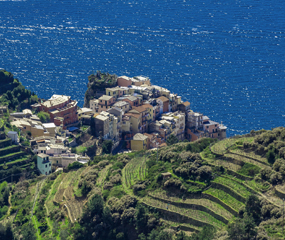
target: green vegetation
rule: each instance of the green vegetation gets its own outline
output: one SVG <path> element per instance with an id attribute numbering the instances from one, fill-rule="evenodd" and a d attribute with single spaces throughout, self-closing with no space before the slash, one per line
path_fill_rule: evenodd
<path id="1" fill-rule="evenodd" d="M 86 92 L 85 93 L 84 103 L 84 107 L 89 107 L 89 101 L 94 98 L 97 94 L 97 92 L 100 96 L 100 92 L 104 92 L 101 95 L 105 94 L 105 88 L 115 87 L 116 85 L 117 76 L 114 73 L 113 75 L 108 73 L 102 73 L 99 71 L 97 71 L 96 74 L 92 73 L 88 78 L 88 88 Z"/>
<path id="2" fill-rule="evenodd" d="M 112 150 L 112 146 L 113 144 L 112 140 L 104 140 L 102 144 L 102 152 L 106 154 L 110 154 Z"/>
<path id="3" fill-rule="evenodd" d="M 25 88 L 18 79 L 14 79 L 14 78 L 13 74 L 4 70 L 0 70 L 0 85 L 1 83 L 0 95 L 2 95 L 0 98 L 0 105 L 5 105 L 9 107 L 9 109 L 16 110 L 20 111 L 27 108 L 30 108 L 30 105 L 37 102 L 38 101 L 38 97 L 33 93 L 32 94 L 30 90 L 25 89 Z"/>
<path id="4" fill-rule="evenodd" d="M 40 119 L 42 123 L 46 123 L 50 122 L 50 115 L 47 113 L 42 111 L 37 114 L 37 115 Z"/>
<path id="5" fill-rule="evenodd" d="M 174 143 L 178 143 L 178 139 L 175 135 L 171 134 L 167 139 L 166 142 L 168 146 L 171 145 L 176 144 Z"/>
<path id="6" fill-rule="evenodd" d="M 10 229 L 15 236 L 28 234 L 31 239 L 95 239 L 170 239 L 200 239 L 284 239 L 282 232 L 282 200 L 271 190 L 278 185 L 276 189 L 282 189 L 285 173 L 285 161 L 282 154 L 282 145 L 283 127 L 273 131 L 252 132 L 248 135 L 218 142 L 207 137 L 193 143 L 181 142 L 172 144 L 157 151 L 144 151 L 115 155 L 107 154 L 96 156 L 86 165 L 76 163 L 69 165 L 65 172 L 54 173 L 44 179 L 25 180 L 8 188 L 11 193 L 11 205 L 4 205 L 3 221 L 9 215 L 17 216 Z M 4 141 L 0 154 L 11 148 Z M 9 234 L 9 224 L 4 229 L 0 234 Z M 270 150 L 274 155 L 274 162 L 267 157 Z M 82 146 L 74 150 L 83 152 L 88 150 Z M 14 167 L 5 171 L 21 171 Z M 29 222 L 33 205 L 34 205 L 33 216 Z M 28 232 L 27 228 L 30 222 L 31 227 Z"/>

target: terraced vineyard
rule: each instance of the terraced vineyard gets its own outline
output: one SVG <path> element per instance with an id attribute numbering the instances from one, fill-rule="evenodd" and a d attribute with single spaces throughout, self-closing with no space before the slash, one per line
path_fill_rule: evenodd
<path id="1" fill-rule="evenodd" d="M 241 198 L 248 196 L 250 193 L 248 189 L 236 182 L 232 183 L 230 179 L 217 178 L 216 183 L 224 182 L 225 186 L 228 182 L 229 184 L 224 190 L 218 189 L 213 187 L 207 190 L 201 195 L 191 196 L 186 194 L 187 197 L 179 198 L 174 194 L 173 196 L 167 192 L 159 190 L 148 192 L 148 196 L 142 198 L 138 197 L 137 198 L 146 205 L 157 209 L 161 214 L 163 220 L 170 225 L 175 226 L 181 226 L 184 224 L 184 230 L 189 232 L 200 231 L 202 226 L 213 226 L 221 230 L 235 215 L 236 217 L 240 207 L 244 206 L 244 203 L 239 201 L 235 198 L 238 194 L 231 195 L 232 192 L 226 193 L 227 189 L 233 186 L 236 191 L 242 191 Z M 138 180 L 142 180 L 147 176 L 146 163 L 140 156 L 132 159 L 125 167 L 122 172 L 122 181 L 125 192 L 133 195 L 132 191 L 132 187 Z"/>
<path id="2" fill-rule="evenodd" d="M 239 155 L 228 153 L 229 154 L 224 154 L 225 157 L 231 159 L 241 162 L 248 163 L 258 166 L 259 168 L 263 168 L 268 166 L 268 164 L 262 163 L 260 162 L 247 157 L 244 157 Z"/>
<path id="3" fill-rule="evenodd" d="M 221 216 L 219 217 L 224 219 L 224 222 L 226 222 L 232 218 L 234 214 L 232 214 L 225 209 L 220 205 L 208 199 L 197 196 L 197 198 L 178 198 L 176 195 L 170 196 L 165 192 L 161 191 L 157 191 L 155 192 L 149 193 L 149 196 L 158 200 L 169 203 L 172 203 L 173 205 L 180 206 L 183 208 L 187 208 L 198 209 L 201 211 L 204 211 L 214 216 L 214 218 L 217 215 Z"/>
<path id="4" fill-rule="evenodd" d="M 12 166 L 17 166 L 22 167 L 23 164 L 25 168 L 32 165 L 32 163 L 27 156 L 27 154 L 23 151 L 21 151 L 20 146 L 16 145 L 13 145 L 11 140 L 10 138 L 0 139 L 0 167 L 4 169 L 8 169 L 14 167 Z"/>
<path id="5" fill-rule="evenodd" d="M 224 186 L 229 189 L 236 192 L 237 194 L 241 195 L 245 199 L 252 194 L 249 189 L 235 181 L 234 181 L 231 179 L 224 177 L 219 177 L 215 179 L 214 180 L 213 182 Z"/>
<path id="6" fill-rule="evenodd" d="M 240 145 L 244 143 L 245 142 L 252 142 L 254 138 L 252 137 L 249 137 L 245 138 L 232 138 L 226 139 L 215 144 L 211 147 L 211 151 L 215 154 L 222 154 L 226 153 L 229 148 L 234 146 L 238 143 Z"/>
<path id="7" fill-rule="evenodd" d="M 193 225 L 197 227 L 209 226 L 213 226 L 218 228 L 221 229 L 225 224 L 221 221 L 218 220 L 211 215 L 205 212 L 188 208 L 184 208 L 178 207 L 172 204 L 165 203 L 156 199 L 148 197 L 143 197 L 142 201 L 149 206 L 154 207 L 164 215 L 172 216 L 173 219 L 181 219 L 183 223 L 187 223 Z"/>
<path id="8" fill-rule="evenodd" d="M 245 204 L 239 201 L 234 197 L 224 191 L 219 189 L 209 188 L 204 193 L 208 195 L 210 195 L 217 199 L 217 203 L 219 200 L 221 201 L 226 205 L 233 209 L 237 212 L 238 212 L 240 208 Z"/>
<path id="9" fill-rule="evenodd" d="M 135 157 L 137 158 L 133 158 L 125 167 L 122 172 L 122 176 L 123 186 L 127 187 L 125 188 L 130 188 L 136 181 L 140 180 L 144 180 L 147 173 L 146 164 L 146 158 L 144 157 Z"/>

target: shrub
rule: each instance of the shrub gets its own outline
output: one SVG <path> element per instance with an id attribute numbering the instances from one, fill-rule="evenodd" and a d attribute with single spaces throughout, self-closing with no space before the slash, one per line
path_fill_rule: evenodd
<path id="1" fill-rule="evenodd" d="M 166 142 L 168 146 L 172 145 L 176 143 L 178 143 L 178 139 L 175 135 L 171 134 L 167 139 Z"/>
<path id="2" fill-rule="evenodd" d="M 76 161 L 68 165 L 68 170 L 74 169 L 78 169 L 84 166 L 85 165 L 79 162 Z"/>
<path id="3" fill-rule="evenodd" d="M 272 171 L 271 168 L 267 167 L 262 169 L 261 168 L 260 175 L 261 173 L 261 178 L 264 180 L 268 180 L 270 177 Z"/>
<path id="4" fill-rule="evenodd" d="M 42 111 L 37 114 L 37 115 L 40 119 L 42 123 L 46 123 L 50 122 L 50 115 L 47 113 Z"/>
<path id="5" fill-rule="evenodd" d="M 275 171 L 274 170 L 270 176 L 270 182 L 275 185 L 281 183 L 282 183 L 282 177 L 281 173 Z"/>
<path id="6" fill-rule="evenodd" d="M 275 155 L 274 150 L 270 150 L 266 153 L 266 157 L 269 163 L 273 164 L 275 161 Z"/>
<path id="7" fill-rule="evenodd" d="M 104 140 L 102 144 L 102 152 L 106 154 L 110 154 L 112 150 L 113 143 L 112 140 Z"/>

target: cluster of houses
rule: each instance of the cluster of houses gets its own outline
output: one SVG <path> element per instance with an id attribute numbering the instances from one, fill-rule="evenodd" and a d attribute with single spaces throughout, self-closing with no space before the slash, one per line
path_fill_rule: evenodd
<path id="1" fill-rule="evenodd" d="M 112 146 L 118 146 L 121 141 L 125 142 L 124 148 L 135 150 L 140 150 L 160 147 L 166 144 L 166 140 L 170 135 L 174 135 L 180 140 L 186 139 L 190 141 L 194 141 L 203 137 L 209 137 L 221 139 L 226 138 L 226 127 L 222 124 L 212 121 L 206 116 L 197 112 L 193 112 L 190 108 L 190 103 L 181 101 L 181 97 L 160 86 L 152 85 L 149 78 L 140 76 L 131 78 L 126 76 L 121 76 L 117 78 L 117 86 L 105 89 L 105 94 L 96 99 L 89 100 L 89 108 L 78 108 L 77 101 L 72 100 L 70 96 L 60 95 L 53 95 L 50 99 L 30 106 L 33 110 L 45 112 L 49 114 L 50 118 L 50 123 L 42 123 L 39 117 L 34 115 L 32 111 L 28 109 L 18 112 L 10 114 L 11 124 L 23 131 L 29 131 L 32 138 L 33 151 L 38 154 L 38 168 L 44 174 L 50 174 L 52 165 L 66 167 L 70 163 L 77 161 L 85 163 L 89 160 L 88 157 L 78 155 L 70 152 L 70 145 L 68 141 L 69 129 L 78 127 L 80 124 L 89 125 L 94 124 L 95 133 L 96 137 L 114 141 Z"/>
<path id="2" fill-rule="evenodd" d="M 121 76 L 117 78 L 117 86 L 112 88 L 106 88 L 106 94 L 96 99 L 90 100 L 88 113 L 93 115 L 95 119 L 95 129 L 97 137 L 101 136 L 104 139 L 112 139 L 115 143 L 122 140 L 126 141 L 126 148 L 133 150 L 149 149 L 165 145 L 167 139 L 171 134 L 176 136 L 180 140 L 188 139 L 190 141 L 194 141 L 202 137 L 209 137 L 221 139 L 226 138 L 226 127 L 222 124 L 212 121 L 206 116 L 200 113 L 194 112 L 190 109 L 190 103 L 182 101 L 180 96 L 172 93 L 167 89 L 158 86 L 152 85 L 149 78 L 140 76 L 131 78 L 126 76 Z"/>

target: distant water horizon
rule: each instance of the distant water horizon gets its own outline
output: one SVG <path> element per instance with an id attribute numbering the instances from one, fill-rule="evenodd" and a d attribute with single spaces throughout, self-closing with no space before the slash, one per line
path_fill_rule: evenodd
<path id="1" fill-rule="evenodd" d="M 48 98 L 54 94 L 66 94 L 79 102 L 79 106 L 83 106 L 84 94 L 87 89 L 88 77 L 92 72 L 98 70 L 118 75 L 136 76 L 141 75 L 148 76 L 153 84 L 162 86 L 181 96 L 183 101 L 190 101 L 192 111 L 201 112 L 215 121 L 224 123 L 228 128 L 228 136 L 247 133 L 252 130 L 269 129 L 284 125 L 285 113 L 284 103 L 285 99 L 285 2 L 280 0 L 274 1 L 235 0 L 225 1 L 154 0 L 130 1 L 118 0 L 82 0 L 72 1 L 0 0 L 0 52 L 1 50 L 0 67 L 12 72 L 26 87 L 42 98 Z"/>

